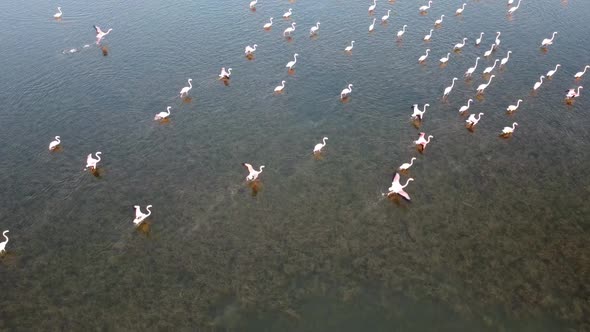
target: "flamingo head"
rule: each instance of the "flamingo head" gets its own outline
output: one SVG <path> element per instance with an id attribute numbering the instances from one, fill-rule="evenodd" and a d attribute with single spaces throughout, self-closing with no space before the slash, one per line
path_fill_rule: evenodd
<path id="1" fill-rule="evenodd" d="M 284 85 L 286 81 L 284 79 L 281 84 L 283 84 Z"/>
<path id="2" fill-rule="evenodd" d="M 55 139 L 58 140 L 60 139 L 60 136 L 55 136 Z"/>
<path id="3" fill-rule="evenodd" d="M 425 135 L 425 133 L 423 132 L 421 132 L 419 133 L 420 137 L 424 137 Z"/>
<path id="4" fill-rule="evenodd" d="M 188 81 L 191 82 L 192 82 L 192 78 L 189 78 Z"/>
<path id="5" fill-rule="evenodd" d="M 171 106 L 168 106 L 167 109 L 168 112 L 170 112 L 171 108 Z"/>

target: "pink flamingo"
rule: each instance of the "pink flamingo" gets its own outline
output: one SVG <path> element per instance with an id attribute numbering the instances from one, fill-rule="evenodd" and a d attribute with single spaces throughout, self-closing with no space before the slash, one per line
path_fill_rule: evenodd
<path id="1" fill-rule="evenodd" d="M 414 180 L 413 178 L 409 178 L 406 183 L 405 185 L 401 185 L 400 181 L 400 177 L 399 173 L 395 172 L 393 178 L 391 187 L 388 188 L 388 193 L 383 195 L 385 195 L 390 196 L 394 194 L 397 194 L 409 201 L 411 200 L 411 199 L 408 193 L 404 191 L 404 188 L 408 186 L 409 182 Z"/>
<path id="2" fill-rule="evenodd" d="M 580 86 L 577 88 L 577 92 L 575 89 L 572 89 L 566 90 L 567 94 L 566 93 L 566 98 L 569 99 L 576 98 L 580 96 L 580 89 L 584 88 L 582 87 L 584 86 Z"/>
<path id="3" fill-rule="evenodd" d="M 106 33 L 101 30 L 98 26 L 95 25 L 93 26 L 96 31 L 96 37 L 97 39 L 96 44 L 98 45 L 102 39 L 112 31 L 112 28 L 107 31 Z"/>
<path id="4" fill-rule="evenodd" d="M 418 140 L 414 141 L 415 144 L 420 146 L 422 151 L 424 150 L 426 146 L 434 136 L 429 134 L 428 139 L 423 138 L 425 137 L 425 133 L 423 132 L 421 132 Z"/>

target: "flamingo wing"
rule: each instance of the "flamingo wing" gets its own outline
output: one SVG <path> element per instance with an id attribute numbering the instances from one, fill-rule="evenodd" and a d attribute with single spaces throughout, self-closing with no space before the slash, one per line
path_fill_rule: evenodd
<path id="1" fill-rule="evenodd" d="M 93 25 L 94 29 L 96 30 L 96 34 L 101 34 L 104 32 L 100 29 L 101 28 L 95 25 Z"/>
<path id="2" fill-rule="evenodd" d="M 247 168 L 250 173 L 254 172 L 254 170 L 251 164 L 247 163 L 242 163 L 243 166 Z"/>
<path id="3" fill-rule="evenodd" d="M 408 193 L 406 192 L 402 189 L 401 189 L 396 193 L 408 201 L 411 201 L 411 199 Z"/>
<path id="4" fill-rule="evenodd" d="M 400 177 L 399 173 L 395 172 L 392 178 L 392 183 L 396 183 L 395 182 L 399 183 Z"/>

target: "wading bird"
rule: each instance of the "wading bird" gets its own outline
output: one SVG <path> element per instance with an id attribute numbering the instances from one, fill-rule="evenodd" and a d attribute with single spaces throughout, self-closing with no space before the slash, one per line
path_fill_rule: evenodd
<path id="1" fill-rule="evenodd" d="M 470 103 L 473 102 L 473 99 L 469 99 L 467 105 L 462 106 L 459 110 L 459 113 L 462 114 L 467 111 L 470 107 Z"/>
<path id="2" fill-rule="evenodd" d="M 151 205 L 147 205 L 146 209 L 148 212 L 149 213 L 145 214 L 141 211 L 141 209 L 139 205 L 136 205 L 134 206 L 135 210 L 135 218 L 133 221 L 134 225 L 137 227 L 143 223 L 143 221 L 151 215 L 151 210 L 149 209 L 153 206 Z"/>
<path id="3" fill-rule="evenodd" d="M 351 84 L 349 84 L 348 87 L 342 90 L 340 96 L 341 99 L 344 99 L 348 97 L 352 90 L 353 85 Z"/>
<path id="4" fill-rule="evenodd" d="M 260 166 L 259 170 L 257 171 L 253 168 L 251 164 L 247 163 L 242 163 L 242 165 L 248 169 L 249 173 L 247 177 L 246 178 L 247 181 L 255 181 L 258 177 L 260 173 L 262 173 L 263 168 L 265 168 L 265 166 L 264 165 Z"/>
<path id="5" fill-rule="evenodd" d="M 170 117 L 170 111 L 171 107 L 169 105 L 166 112 L 162 111 L 155 115 L 154 120 L 159 121 L 157 120 L 162 120 L 168 118 L 169 115 Z"/>
<path id="6" fill-rule="evenodd" d="M 400 171 L 404 171 L 410 168 L 413 164 L 414 160 L 418 159 L 416 157 L 412 157 L 410 163 L 403 163 L 399 168 Z"/>
<path id="7" fill-rule="evenodd" d="M 188 82 L 189 86 L 187 87 L 183 87 L 180 92 L 180 96 L 181 98 L 188 95 L 188 94 L 192 88 L 192 79 L 190 78 L 189 77 Z"/>
<path id="8" fill-rule="evenodd" d="M 388 188 L 388 193 L 385 195 L 390 196 L 394 194 L 395 194 L 399 195 L 405 199 L 409 201 L 411 200 L 409 195 L 408 193 L 404 191 L 404 188 L 408 186 L 409 182 L 414 180 L 413 178 L 409 178 L 406 183 L 403 187 L 400 183 L 400 175 L 396 172 L 393 177 L 391 187 Z"/>
<path id="9" fill-rule="evenodd" d="M 522 101 L 522 99 L 520 99 L 518 100 L 516 105 L 509 105 L 507 108 L 507 112 L 511 113 L 515 111 L 519 108 L 519 106 Z"/>
<path id="10" fill-rule="evenodd" d="M 328 140 L 328 137 L 323 137 L 322 142 L 323 143 L 320 143 L 316 144 L 313 150 L 313 152 L 314 154 L 319 153 L 321 153 L 321 151 L 326 144 L 326 140 Z"/>
<path id="11" fill-rule="evenodd" d="M 60 144 L 60 136 L 55 136 L 55 140 L 51 142 L 50 142 L 49 146 L 49 150 L 52 151 L 56 149 L 57 149 Z"/>
<path id="12" fill-rule="evenodd" d="M 102 152 L 100 152 L 100 151 L 95 153 L 97 159 L 94 159 L 92 155 L 92 153 L 87 156 L 87 164 L 85 169 L 90 168 L 91 171 L 95 171 L 97 167 L 98 162 L 102 161 L 100 156 Z"/>

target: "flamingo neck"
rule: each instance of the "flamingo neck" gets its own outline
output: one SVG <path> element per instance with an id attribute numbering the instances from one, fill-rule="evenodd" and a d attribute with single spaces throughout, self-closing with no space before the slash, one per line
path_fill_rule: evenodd
<path id="1" fill-rule="evenodd" d="M 589 67 L 590 69 L 590 66 L 585 66 L 583 73 L 584 75 Z"/>
<path id="2" fill-rule="evenodd" d="M 411 167 L 413 164 L 413 160 L 414 162 L 415 158 L 412 158 L 410 164 Z"/>
<path id="3" fill-rule="evenodd" d="M 401 183 L 400 185 L 402 189 L 408 186 L 409 182 L 413 181 L 413 178 L 409 178 L 405 184 L 406 185 L 401 186 Z"/>
<path id="4" fill-rule="evenodd" d="M 580 89 L 583 87 L 579 86 L 577 90 L 577 94 L 580 94 Z"/>
<path id="5" fill-rule="evenodd" d="M 151 206 L 147 206 L 146 209 L 148 212 L 145 216 L 145 218 L 146 218 L 151 215 Z"/>
<path id="6" fill-rule="evenodd" d="M 6 244 L 9 240 L 9 239 L 6 234 L 7 232 L 8 234 L 8 231 L 4 231 L 2 234 L 6 240 Z"/>

